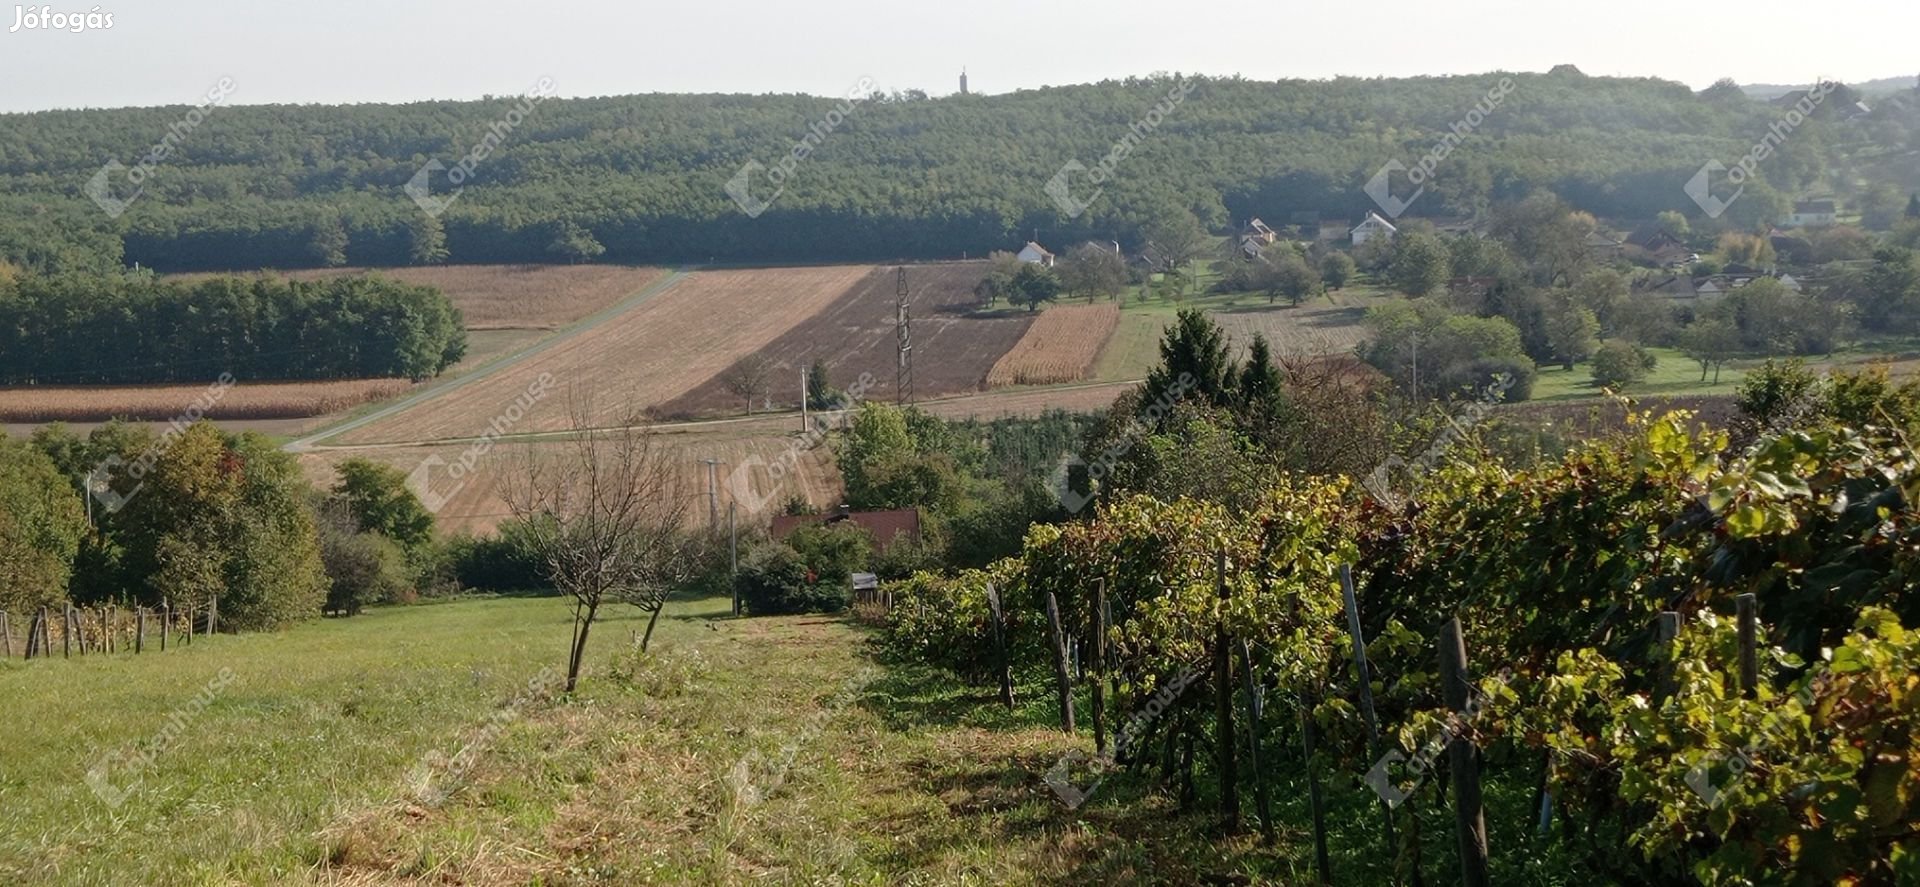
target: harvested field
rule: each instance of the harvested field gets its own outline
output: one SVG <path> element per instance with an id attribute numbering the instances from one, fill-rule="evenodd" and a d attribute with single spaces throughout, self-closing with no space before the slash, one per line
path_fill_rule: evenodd
<path id="1" fill-rule="evenodd" d="M 677 482 L 692 500 L 687 519 L 700 526 L 706 523 L 707 468 L 699 459 L 720 459 L 718 501 L 722 522 L 729 502 L 738 502 L 738 519 L 743 529 L 765 525 L 791 494 L 806 496 L 815 506 L 830 507 L 842 498 L 843 485 L 829 448 L 820 445 L 810 450 L 798 449 L 798 433 L 718 434 L 676 434 L 663 432 L 657 440 L 683 467 Z M 355 456 L 391 465 L 409 474 L 409 484 L 428 505 L 434 506 L 442 533 L 489 533 L 511 515 L 502 496 L 501 481 L 522 466 L 529 453 L 567 445 L 550 441 L 523 442 L 507 441 L 484 451 L 470 445 L 448 444 L 419 447 L 368 447 L 309 451 L 298 456 L 310 482 L 327 489 L 337 480 L 336 466 Z M 776 464 L 782 465 L 780 479 L 771 477 Z M 472 468 L 454 468 L 464 461 Z"/>
<path id="2" fill-rule="evenodd" d="M 911 296 L 915 398 L 926 399 L 980 391 L 994 362 L 1018 342 L 1034 320 L 1023 312 L 973 312 L 978 300 L 973 291 L 987 271 L 987 262 L 971 261 L 906 266 Z M 866 399 L 893 400 L 897 357 L 896 312 L 897 273 L 894 266 L 874 268 L 829 307 L 765 345 L 756 354 L 776 364 L 771 400 L 776 408 L 797 409 L 799 398 L 799 372 L 817 359 L 827 364 L 831 384 L 844 391 L 863 373 L 870 373 L 876 383 L 865 392 Z M 664 418 L 687 418 L 742 412 L 743 403 L 725 390 L 718 373 L 659 409 Z M 787 269 L 780 273 L 795 274 L 806 269 Z"/>
<path id="3" fill-rule="evenodd" d="M 137 421 L 167 421 L 186 415 L 196 406 L 198 416 L 215 420 L 254 420 L 303 418 L 345 411 L 365 404 L 399 396 L 412 388 L 412 383 L 402 378 L 334 381 L 238 384 L 223 390 L 211 385 L 41 387 L 0 389 L 0 423 L 95 422 L 118 418 Z"/>
<path id="4" fill-rule="evenodd" d="M 761 350 L 832 303 L 871 272 L 865 265 L 828 267 L 705 271 L 693 273 L 627 310 L 508 367 L 343 435 L 337 443 L 359 444 L 424 441 L 477 437 L 519 400 L 526 400 L 543 376 L 550 376 L 554 388 L 525 408 L 509 433 L 550 432 L 570 427 L 569 398 L 575 393 L 590 399 L 595 424 L 612 424 L 632 411 L 654 409 L 715 378 L 738 359 Z"/>
<path id="5" fill-rule="evenodd" d="M 1301 306 L 1220 310 L 1212 311 L 1212 317 L 1231 338 L 1236 358 L 1243 358 L 1255 334 L 1264 335 L 1274 354 L 1307 356 L 1351 353 L 1367 335 L 1363 321 L 1365 307 L 1313 307 Z"/>
<path id="6" fill-rule="evenodd" d="M 664 272 L 660 268 L 589 264 L 585 265 L 466 265 L 389 268 L 342 268 L 273 272 L 293 279 L 312 280 L 373 272 L 411 284 L 432 286 L 444 292 L 462 312 L 467 329 L 557 329 L 580 320 L 640 291 Z M 180 275 L 180 279 L 201 279 L 213 274 Z"/>
<path id="7" fill-rule="evenodd" d="M 1086 376 L 1119 322 L 1120 310 L 1116 303 L 1057 306 L 1044 311 L 1014 346 L 994 364 L 987 376 L 987 386 L 991 388 L 1015 385 L 1051 384 L 1078 381 Z"/>

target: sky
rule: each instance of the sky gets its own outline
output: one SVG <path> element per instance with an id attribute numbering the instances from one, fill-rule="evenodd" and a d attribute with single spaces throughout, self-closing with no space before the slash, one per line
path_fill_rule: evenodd
<path id="1" fill-rule="evenodd" d="M 1724 76 L 1743 82 L 1804 83 L 1820 78 L 1854 81 L 1920 73 L 1911 37 L 1920 30 L 1920 3 L 1904 0 L 1701 2 L 1526 0 L 1198 3 L 1159 0 L 908 2 L 813 0 L 803 4 L 745 0 L 555 0 L 511 3 L 500 0 L 102 0 L 98 4 L 70 2 L 0 7 L 0 111 L 195 103 L 223 76 L 234 80 L 233 104 L 387 102 L 519 94 L 547 76 L 561 97 L 676 92 L 845 94 L 867 76 L 882 90 L 921 89 L 934 96 L 952 93 L 965 66 L 974 92 L 996 93 L 1166 71 L 1276 79 L 1542 71 L 1567 62 L 1592 75 L 1658 76 L 1701 88 Z M 112 14 L 112 27 L 77 33 L 25 27 L 28 12 Z"/>

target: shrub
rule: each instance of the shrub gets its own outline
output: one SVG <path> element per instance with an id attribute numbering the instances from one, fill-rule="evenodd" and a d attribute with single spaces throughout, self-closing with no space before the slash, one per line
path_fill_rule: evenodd
<path id="1" fill-rule="evenodd" d="M 754 548 L 742 561 L 735 583 L 745 611 L 751 615 L 774 615 L 819 612 L 838 612 L 849 604 L 848 586 L 844 575 L 836 580 L 827 580 L 810 571 L 799 553 L 784 543 L 770 543 Z"/>
<path id="2" fill-rule="evenodd" d="M 1649 352 L 1635 344 L 1619 340 L 1614 340 L 1601 345 L 1592 358 L 1592 376 L 1598 384 L 1608 387 L 1623 387 L 1641 381 L 1657 365 L 1657 359 Z"/>
<path id="3" fill-rule="evenodd" d="M 849 522 L 831 526 L 822 524 L 799 527 L 785 541 L 801 558 L 807 570 L 821 582 L 845 583 L 852 572 L 865 572 L 873 558 L 873 545 L 871 537 L 865 529 Z"/>
<path id="4" fill-rule="evenodd" d="M 499 591 L 551 588 L 546 565 L 532 539 L 530 530 L 523 521 L 511 520 L 502 523 L 493 536 L 457 536 L 447 542 L 446 547 L 453 577 L 464 588 Z"/>

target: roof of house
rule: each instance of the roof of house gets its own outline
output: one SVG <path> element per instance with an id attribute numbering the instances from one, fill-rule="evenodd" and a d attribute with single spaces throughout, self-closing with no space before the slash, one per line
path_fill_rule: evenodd
<path id="1" fill-rule="evenodd" d="M 1274 234 L 1273 230 L 1265 224 L 1257 217 L 1249 220 L 1242 232 L 1249 235 L 1256 235 L 1269 236 Z"/>
<path id="2" fill-rule="evenodd" d="M 1397 227 L 1376 212 L 1369 212 L 1363 220 L 1353 228 L 1354 232 L 1370 225 L 1383 228 L 1388 231 L 1398 231 Z"/>
<path id="3" fill-rule="evenodd" d="M 884 552 L 902 534 L 918 539 L 921 528 L 919 512 L 914 508 L 874 511 L 851 511 L 843 506 L 829 513 L 813 515 L 780 515 L 773 518 L 770 530 L 773 539 L 782 540 L 802 526 L 823 524 L 832 525 L 849 522 L 866 530 L 873 539 L 877 550 Z"/>
<path id="4" fill-rule="evenodd" d="M 1035 242 L 1029 240 L 1023 248 L 1022 253 L 1031 250 L 1041 256 L 1051 257 L 1053 254 Z"/>

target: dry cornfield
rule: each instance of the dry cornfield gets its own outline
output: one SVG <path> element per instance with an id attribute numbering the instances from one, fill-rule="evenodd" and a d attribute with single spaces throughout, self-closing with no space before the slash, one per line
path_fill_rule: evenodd
<path id="1" fill-rule="evenodd" d="M 1116 303 L 1059 306 L 1044 311 L 1014 346 L 994 364 L 987 376 L 988 388 L 1016 385 L 1050 384 L 1077 381 L 1086 375 L 1119 322 L 1120 312 Z"/>
<path id="2" fill-rule="evenodd" d="M 167 421 L 190 415 L 217 420 L 249 420 L 303 418 L 339 412 L 405 394 L 413 385 L 405 379 L 370 379 L 362 380 L 237 384 L 223 390 L 215 385 L 33 387 L 0 389 L 0 423 L 91 422 L 117 418 L 138 421 Z"/>

